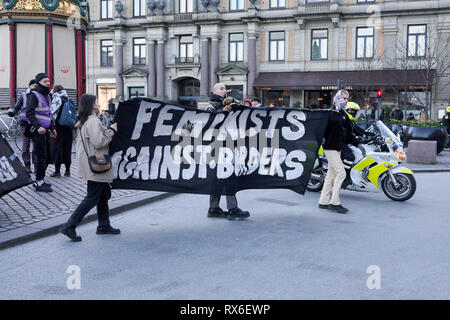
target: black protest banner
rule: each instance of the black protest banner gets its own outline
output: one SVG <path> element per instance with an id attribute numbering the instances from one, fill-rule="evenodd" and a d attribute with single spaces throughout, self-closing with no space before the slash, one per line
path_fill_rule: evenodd
<path id="1" fill-rule="evenodd" d="M 290 108 L 256 108 L 239 107 L 230 112 L 214 113 L 149 99 L 136 98 L 120 103 L 116 116 L 118 131 L 110 145 L 114 171 L 113 189 L 132 189 L 201 194 L 232 194 L 245 189 L 262 189 L 287 188 L 303 195 L 322 140 L 329 113 L 328 111 L 315 111 Z"/>
<path id="2" fill-rule="evenodd" d="M 14 190 L 22 187 L 32 183 L 32 181 L 24 166 L 22 164 L 20 160 L 14 153 L 7 141 L 3 136 L 0 136 L 0 197 Z"/>

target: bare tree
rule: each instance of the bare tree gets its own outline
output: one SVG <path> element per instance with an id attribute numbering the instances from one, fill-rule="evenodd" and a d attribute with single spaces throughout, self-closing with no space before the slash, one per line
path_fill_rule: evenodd
<path id="1" fill-rule="evenodd" d="M 431 119 L 431 106 L 433 105 L 434 99 L 444 92 L 448 92 L 450 84 L 449 78 L 444 78 L 445 74 L 450 71 L 450 61 L 449 57 L 450 41 L 449 37 L 435 29 L 427 28 L 425 41 L 415 43 L 415 46 L 408 47 L 408 45 L 399 41 L 389 55 L 385 55 L 385 63 L 390 68 L 399 70 L 396 76 L 395 82 L 400 84 L 400 86 L 393 86 L 394 91 L 398 92 L 399 96 L 403 93 L 407 100 L 409 97 L 415 100 L 417 105 L 426 108 Z M 422 85 L 418 86 L 411 83 L 409 78 L 413 70 L 418 72 Z"/>

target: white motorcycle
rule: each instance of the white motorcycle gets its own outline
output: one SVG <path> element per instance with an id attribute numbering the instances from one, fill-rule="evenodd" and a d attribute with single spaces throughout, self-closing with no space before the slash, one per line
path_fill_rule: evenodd
<path id="1" fill-rule="evenodd" d="M 400 165 L 406 158 L 401 141 L 382 121 L 377 121 L 370 126 L 367 131 L 375 133 L 375 137 L 369 143 L 361 144 L 358 147 L 350 146 L 355 156 L 355 161 L 353 166 L 350 171 L 351 182 L 342 188 L 349 190 L 367 192 L 379 192 L 382 190 L 387 197 L 395 201 L 405 201 L 411 198 L 414 194 L 416 190 L 416 183 L 412 170 Z M 328 162 L 321 148 L 319 151 L 319 156 L 316 160 L 310 179 L 307 186 L 307 190 L 312 191 L 320 191 L 323 186 L 328 166 Z"/>

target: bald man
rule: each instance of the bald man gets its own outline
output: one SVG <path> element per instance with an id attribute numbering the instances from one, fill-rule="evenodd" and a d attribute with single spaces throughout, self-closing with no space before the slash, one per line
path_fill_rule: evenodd
<path id="1" fill-rule="evenodd" d="M 223 211 L 220 207 L 220 195 L 210 195 L 210 206 L 207 217 L 212 218 L 226 218 L 230 220 L 239 219 L 247 219 L 250 215 L 248 211 L 244 211 L 238 208 L 237 200 L 235 195 L 227 196 L 226 197 L 227 206 L 228 212 Z M 209 106 L 206 110 L 213 112 L 221 112 L 223 107 L 223 102 L 227 94 L 226 86 L 222 83 L 216 83 L 213 87 L 210 97 Z"/>

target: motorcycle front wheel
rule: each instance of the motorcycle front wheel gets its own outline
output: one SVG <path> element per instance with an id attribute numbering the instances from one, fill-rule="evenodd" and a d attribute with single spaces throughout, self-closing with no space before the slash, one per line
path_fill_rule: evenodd
<path id="1" fill-rule="evenodd" d="M 385 195 L 392 200 L 397 201 L 405 201 L 411 198 L 415 194 L 416 188 L 416 182 L 414 176 L 410 174 L 400 173 L 395 173 L 394 176 L 400 186 L 396 187 L 387 174 L 382 180 L 381 183 L 381 187 Z"/>

